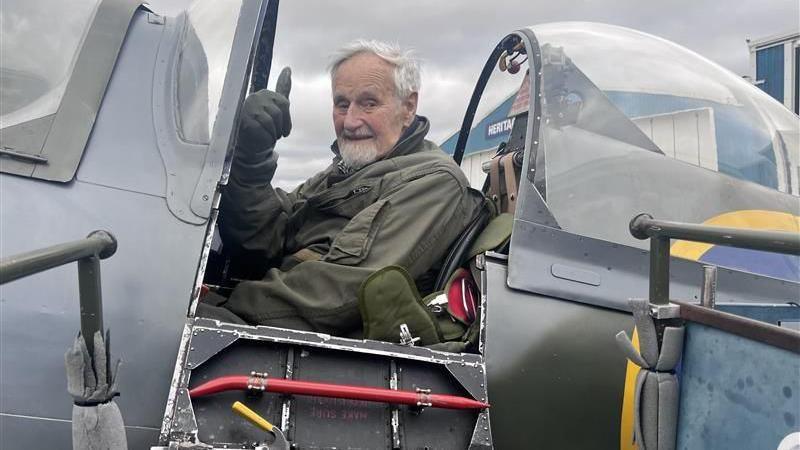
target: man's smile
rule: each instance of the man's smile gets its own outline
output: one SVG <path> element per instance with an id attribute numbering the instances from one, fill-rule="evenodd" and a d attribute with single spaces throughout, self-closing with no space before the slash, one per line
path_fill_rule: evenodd
<path id="1" fill-rule="evenodd" d="M 351 131 L 347 130 L 343 130 L 341 137 L 345 139 L 353 141 L 371 139 L 374 137 L 374 134 L 366 128 L 361 128 L 356 130 Z"/>

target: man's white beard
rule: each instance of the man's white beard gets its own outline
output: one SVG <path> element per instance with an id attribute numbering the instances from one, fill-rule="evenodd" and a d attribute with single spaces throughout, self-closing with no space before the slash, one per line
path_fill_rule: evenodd
<path id="1" fill-rule="evenodd" d="M 341 158 L 347 167 L 353 170 L 357 170 L 373 162 L 378 159 L 378 150 L 374 139 L 367 139 L 353 140 L 342 137 L 338 138 L 338 146 Z"/>

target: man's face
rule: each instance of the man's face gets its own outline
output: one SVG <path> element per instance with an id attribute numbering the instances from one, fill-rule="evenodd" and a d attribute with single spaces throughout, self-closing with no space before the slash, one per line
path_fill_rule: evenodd
<path id="1" fill-rule="evenodd" d="M 357 169 L 387 154 L 397 142 L 404 129 L 412 123 L 416 112 L 417 94 L 413 93 L 405 99 L 400 99 L 396 96 L 393 75 L 393 66 L 372 53 L 361 53 L 352 57 L 340 65 L 336 71 L 332 81 L 333 101 L 333 120 L 339 148 L 342 158 L 351 167 Z"/>

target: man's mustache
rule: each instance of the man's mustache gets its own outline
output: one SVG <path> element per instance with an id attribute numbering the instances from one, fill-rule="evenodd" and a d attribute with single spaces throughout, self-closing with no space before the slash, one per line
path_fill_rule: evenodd
<path id="1" fill-rule="evenodd" d="M 344 129 L 340 137 L 347 139 L 351 139 L 351 140 L 363 138 L 370 138 L 374 136 L 371 130 L 368 127 L 364 126 L 354 130 L 350 130 Z"/>

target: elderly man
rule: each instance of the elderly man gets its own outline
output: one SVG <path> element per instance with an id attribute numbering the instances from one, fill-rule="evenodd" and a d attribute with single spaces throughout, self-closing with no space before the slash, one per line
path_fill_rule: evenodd
<path id="1" fill-rule="evenodd" d="M 419 65 L 409 52 L 385 43 L 359 40 L 340 49 L 331 65 L 333 120 L 336 136 L 332 149 L 335 156 L 331 165 L 289 193 L 269 186 L 277 166 L 277 155 L 273 150 L 276 140 L 290 133 L 289 94 L 290 72 L 284 68 L 274 92 L 263 90 L 248 97 L 242 109 L 239 136 L 230 176 L 221 203 L 220 229 L 224 244 L 236 255 L 249 255 L 248 261 L 260 261 L 268 270 L 262 280 L 241 282 L 222 306 L 249 323 L 350 335 L 357 334 L 362 325 L 358 302 L 359 288 L 369 276 L 385 266 L 398 265 L 407 271 L 423 294 L 430 290 L 437 271 L 451 244 L 462 233 L 481 206 L 482 197 L 469 190 L 467 180 L 453 160 L 425 137 L 429 129 L 428 119 L 416 115 L 420 82 Z"/>

